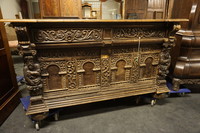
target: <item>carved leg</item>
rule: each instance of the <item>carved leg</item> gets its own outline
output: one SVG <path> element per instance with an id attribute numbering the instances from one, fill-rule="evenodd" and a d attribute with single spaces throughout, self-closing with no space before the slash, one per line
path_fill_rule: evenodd
<path id="1" fill-rule="evenodd" d="M 180 79 L 174 78 L 173 79 L 172 83 L 173 85 L 173 90 L 178 91 L 180 88 Z"/>

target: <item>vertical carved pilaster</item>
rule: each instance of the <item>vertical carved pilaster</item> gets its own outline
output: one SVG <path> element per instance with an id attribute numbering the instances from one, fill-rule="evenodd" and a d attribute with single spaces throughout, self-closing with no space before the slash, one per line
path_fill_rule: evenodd
<path id="1" fill-rule="evenodd" d="M 35 44 L 32 44 L 30 41 L 27 29 L 25 28 L 27 27 L 15 27 L 16 32 L 19 43 L 18 48 L 20 56 L 21 55 L 23 55 L 24 61 L 24 74 L 27 86 L 27 88 L 29 91 L 31 96 L 38 96 L 42 95 L 43 90 L 42 89 L 41 73 L 40 66 L 36 59 L 36 55 L 37 51 L 35 49 Z"/>
<path id="2" fill-rule="evenodd" d="M 71 89 L 75 89 L 77 87 L 76 82 L 76 62 L 73 58 L 72 60 L 67 62 L 67 72 L 68 84 L 68 88 Z"/>
<path id="3" fill-rule="evenodd" d="M 133 57 L 133 63 L 132 70 L 131 81 L 135 83 L 138 82 L 139 76 L 139 57 Z"/>
<path id="4" fill-rule="evenodd" d="M 168 68 L 169 68 L 171 61 L 170 51 L 173 45 L 174 47 L 175 43 L 175 33 L 181 28 L 180 25 L 174 25 L 174 26 L 173 30 L 169 33 L 169 38 L 164 40 L 163 46 L 162 50 L 160 54 L 160 60 L 158 72 L 157 85 L 165 85 L 166 83 L 165 77 L 166 77 L 169 72 Z"/>
<path id="5" fill-rule="evenodd" d="M 101 85 L 102 87 L 106 87 L 110 85 L 110 77 L 111 73 L 110 68 L 110 63 L 109 58 L 107 58 L 105 57 L 104 59 L 104 56 L 101 60 Z"/>

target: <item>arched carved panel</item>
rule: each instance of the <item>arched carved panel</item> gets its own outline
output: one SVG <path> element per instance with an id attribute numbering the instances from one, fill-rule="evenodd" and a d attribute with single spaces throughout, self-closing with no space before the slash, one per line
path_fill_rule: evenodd
<path id="1" fill-rule="evenodd" d="M 148 57 L 147 59 L 146 57 L 145 63 L 146 65 L 144 70 L 143 77 L 148 78 L 152 76 L 153 74 L 153 67 L 152 62 L 153 64 L 153 58 L 152 57 Z"/>
<path id="2" fill-rule="evenodd" d="M 89 85 L 96 84 L 96 73 L 93 71 L 94 65 L 92 62 L 86 62 L 83 66 L 83 68 L 85 71 L 83 75 L 83 84 L 85 85 Z"/>
<path id="3" fill-rule="evenodd" d="M 118 81 L 125 81 L 125 68 L 126 62 L 123 60 L 119 60 L 116 64 L 117 70 L 115 76 L 115 80 Z"/>
<path id="4" fill-rule="evenodd" d="M 59 74 L 60 68 L 58 66 L 54 65 L 51 65 L 47 67 L 47 71 L 49 75 L 48 80 L 48 85 L 50 90 L 53 89 L 57 89 L 62 88 L 61 80 L 61 76 Z"/>

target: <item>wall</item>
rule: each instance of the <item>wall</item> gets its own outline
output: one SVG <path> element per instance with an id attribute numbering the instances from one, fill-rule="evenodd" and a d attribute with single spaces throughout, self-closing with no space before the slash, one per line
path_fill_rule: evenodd
<path id="1" fill-rule="evenodd" d="M 2 12 L 2 14 L 4 19 L 14 19 L 16 18 L 15 15 L 16 14 L 21 11 L 19 3 L 20 0 L 0 0 L 0 5 Z"/>

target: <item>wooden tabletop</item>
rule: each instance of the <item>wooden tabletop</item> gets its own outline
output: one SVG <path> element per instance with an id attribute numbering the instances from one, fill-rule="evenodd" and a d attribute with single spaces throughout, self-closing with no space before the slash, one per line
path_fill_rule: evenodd
<path id="1" fill-rule="evenodd" d="M 107 22 L 116 22 L 114 23 L 119 22 L 117 23 L 122 22 L 186 22 L 190 20 L 188 19 L 131 19 L 133 20 L 129 19 L 113 20 L 106 20 L 98 19 L 94 20 L 88 19 L 0 19 L 0 22 L 10 22 L 27 23 L 32 23 L 49 22 L 85 22 L 83 23 L 92 22 L 104 23 Z"/>

